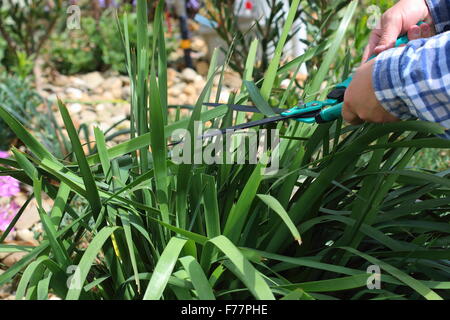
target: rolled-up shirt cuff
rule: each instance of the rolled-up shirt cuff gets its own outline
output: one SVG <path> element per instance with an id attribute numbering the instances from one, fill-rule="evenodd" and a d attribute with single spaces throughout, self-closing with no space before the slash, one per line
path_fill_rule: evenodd
<path id="1" fill-rule="evenodd" d="M 450 30 L 450 0 L 425 0 L 429 8 L 435 27 L 437 33 L 441 33 Z"/>

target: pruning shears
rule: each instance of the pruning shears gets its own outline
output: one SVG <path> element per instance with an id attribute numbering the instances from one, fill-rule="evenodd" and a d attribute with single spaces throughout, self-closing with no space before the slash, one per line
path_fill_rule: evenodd
<path id="1" fill-rule="evenodd" d="M 221 130 L 222 134 L 230 130 L 235 131 L 259 126 L 284 120 L 291 119 L 301 122 L 311 124 L 315 123 L 320 124 L 334 121 L 341 117 L 345 92 L 352 80 L 352 76 L 351 76 L 336 86 L 328 95 L 326 100 L 322 101 L 313 101 L 301 104 L 291 109 L 273 109 L 274 113 L 279 114 L 276 116 L 270 117 L 260 120 L 246 123 L 226 128 Z M 204 106 L 215 107 L 225 105 L 236 111 L 251 112 L 260 113 L 259 108 L 252 106 L 215 103 L 205 103 Z M 403 35 L 397 39 L 395 46 L 397 47 L 409 43 L 408 35 Z M 209 137 L 217 134 L 205 135 Z M 373 55 L 369 60 L 376 58 Z M 418 25 L 422 24 L 424 22 L 420 22 Z"/>

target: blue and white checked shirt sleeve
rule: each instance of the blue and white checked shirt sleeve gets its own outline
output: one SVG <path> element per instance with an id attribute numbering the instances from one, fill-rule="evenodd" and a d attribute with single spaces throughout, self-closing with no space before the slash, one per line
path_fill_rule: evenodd
<path id="1" fill-rule="evenodd" d="M 441 33 L 448 30 L 450 27 L 450 0 L 425 0 L 430 10 L 433 20 L 435 27 L 437 33 Z"/>
<path id="2" fill-rule="evenodd" d="M 390 49 L 379 54 L 375 63 L 373 75 L 373 84 L 376 96 L 384 108 L 392 114 L 403 120 L 413 118 L 439 123 L 445 128 L 450 129 L 450 36 L 450 32 L 445 32 L 430 38 L 411 41 L 404 47 Z M 450 0 L 427 0 L 438 32 L 450 29 Z M 442 137 L 450 139 L 450 130 Z"/>

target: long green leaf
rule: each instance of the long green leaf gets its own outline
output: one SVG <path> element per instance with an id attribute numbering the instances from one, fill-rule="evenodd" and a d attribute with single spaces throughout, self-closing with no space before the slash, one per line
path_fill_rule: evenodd
<path id="1" fill-rule="evenodd" d="M 183 248 L 187 241 L 187 240 L 174 237 L 170 239 L 170 240 L 162 254 L 156 266 L 144 295 L 144 300 L 159 300 L 163 294 L 176 263 Z"/>

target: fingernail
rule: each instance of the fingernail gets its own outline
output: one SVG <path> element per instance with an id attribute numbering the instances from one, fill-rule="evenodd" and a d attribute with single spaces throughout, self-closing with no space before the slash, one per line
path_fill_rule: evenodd
<path id="1" fill-rule="evenodd" d="M 386 48 L 386 46 L 385 45 L 381 45 L 376 47 L 375 48 L 374 50 L 378 52 L 384 51 Z"/>

